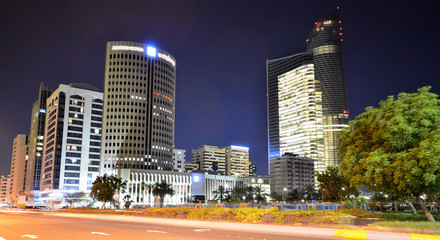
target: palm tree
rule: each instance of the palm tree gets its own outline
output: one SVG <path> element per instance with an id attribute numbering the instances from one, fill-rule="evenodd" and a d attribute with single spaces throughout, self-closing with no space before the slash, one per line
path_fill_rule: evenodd
<path id="1" fill-rule="evenodd" d="M 219 200 L 221 202 L 227 198 L 227 196 L 230 192 L 231 191 L 227 191 L 224 186 L 219 186 L 217 190 L 215 190 L 212 192 L 214 195 L 214 200 Z"/>
<path id="2" fill-rule="evenodd" d="M 143 188 L 146 193 L 147 191 L 148 195 L 148 203 L 150 203 L 152 191 L 154 186 L 153 184 L 146 184 L 145 182 L 141 182 L 141 188 Z"/>
<path id="3" fill-rule="evenodd" d="M 164 199 L 166 195 L 168 195 L 173 196 L 175 193 L 174 189 L 172 189 L 172 184 L 169 184 L 164 180 L 163 179 L 161 183 L 157 182 L 154 185 L 152 189 L 152 191 L 153 195 L 160 198 L 160 207 L 163 207 Z"/>
<path id="4" fill-rule="evenodd" d="M 255 192 L 254 191 L 254 187 L 250 186 L 249 186 L 245 188 L 245 192 L 246 200 L 249 201 L 253 200 L 253 196 Z"/>
<path id="5" fill-rule="evenodd" d="M 256 200 L 260 202 L 261 205 L 261 201 L 267 200 L 266 199 L 266 197 L 270 194 L 265 193 L 265 191 L 264 187 L 261 186 L 263 185 L 259 185 L 254 187 L 254 192 L 256 196 Z"/>
<path id="6" fill-rule="evenodd" d="M 304 187 L 303 191 L 303 195 L 305 200 L 317 200 L 321 198 L 321 196 L 314 186 L 312 185 L 308 185 Z"/>
<path id="7" fill-rule="evenodd" d="M 295 188 L 293 189 L 288 193 L 287 197 L 288 201 L 293 201 L 291 202 L 297 201 L 303 199 L 304 195 L 304 193 L 302 189 Z"/>
<path id="8" fill-rule="evenodd" d="M 243 197 L 245 197 L 246 191 L 246 189 L 242 187 L 237 187 L 233 189 L 232 188 L 231 195 L 231 201 L 234 202 L 238 202 L 243 201 Z"/>

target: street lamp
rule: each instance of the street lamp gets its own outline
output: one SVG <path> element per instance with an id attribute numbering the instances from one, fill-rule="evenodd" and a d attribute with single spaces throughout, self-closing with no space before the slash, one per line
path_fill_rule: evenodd
<path id="1" fill-rule="evenodd" d="M 283 204 L 285 201 L 285 194 L 287 190 L 287 188 L 284 188 L 282 194 L 282 198 Z"/>

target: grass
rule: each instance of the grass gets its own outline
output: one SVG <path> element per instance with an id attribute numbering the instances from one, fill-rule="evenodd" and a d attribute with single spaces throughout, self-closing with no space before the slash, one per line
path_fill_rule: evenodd
<path id="1" fill-rule="evenodd" d="M 421 213 L 416 215 L 411 214 L 397 213 L 385 213 L 383 214 L 382 215 L 382 219 L 386 220 L 397 221 L 408 221 L 419 222 L 428 221 L 426 215 Z M 436 221 L 440 221 L 440 214 L 436 213 L 431 213 L 434 218 Z"/>
<path id="2" fill-rule="evenodd" d="M 422 234 L 432 234 L 439 235 L 440 233 L 440 222 L 430 222 L 408 221 L 381 221 L 369 225 L 369 227 L 371 227 L 375 230 L 382 230 L 394 232 L 419 233 Z"/>

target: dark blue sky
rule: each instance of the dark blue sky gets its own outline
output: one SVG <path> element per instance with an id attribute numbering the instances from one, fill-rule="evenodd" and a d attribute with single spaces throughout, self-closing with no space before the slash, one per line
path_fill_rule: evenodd
<path id="1" fill-rule="evenodd" d="M 38 88 L 41 81 L 55 89 L 60 83 L 85 82 L 103 89 L 105 50 L 105 42 L 118 40 L 150 42 L 172 54 L 177 60 L 176 126 L 175 141 L 176 148 L 186 149 L 189 160 L 191 149 L 203 144 L 220 145 L 242 145 L 250 147 L 250 158 L 257 162 L 258 173 L 267 174 L 266 90 L 265 61 L 305 51 L 305 41 L 316 20 L 335 7 L 341 5 L 346 77 L 350 114 L 351 119 L 362 112 L 366 106 L 375 105 L 386 97 L 403 91 L 412 92 L 425 85 L 433 85 L 433 92 L 440 93 L 438 62 L 440 54 L 440 37 L 437 21 L 438 12 L 434 6 L 427 1 L 388 3 L 384 1 L 280 1 L 276 0 L 252 1 L 144 1 L 1 1 L 0 6 L 0 112 L 0 174 L 9 173 L 13 138 L 18 134 L 29 132 L 32 105 L 37 98 Z"/>

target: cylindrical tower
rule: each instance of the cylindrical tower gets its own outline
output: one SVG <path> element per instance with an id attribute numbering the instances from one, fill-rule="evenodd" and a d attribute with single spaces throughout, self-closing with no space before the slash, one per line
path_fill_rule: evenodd
<path id="1" fill-rule="evenodd" d="M 173 169 L 174 130 L 175 112 L 175 97 L 176 61 L 174 57 L 166 51 L 140 43 L 121 41 L 107 42 L 105 73 L 104 96 L 103 128 L 101 154 L 101 174 L 117 174 L 119 169 L 125 168 L 134 169 L 144 169 L 170 171 Z"/>

